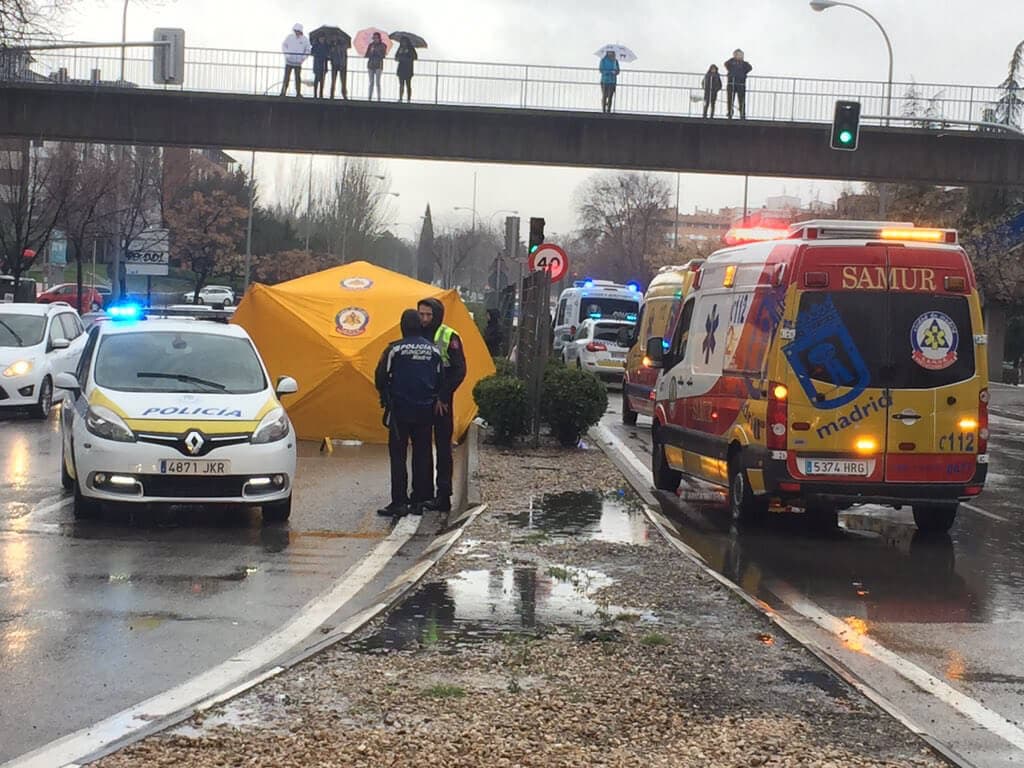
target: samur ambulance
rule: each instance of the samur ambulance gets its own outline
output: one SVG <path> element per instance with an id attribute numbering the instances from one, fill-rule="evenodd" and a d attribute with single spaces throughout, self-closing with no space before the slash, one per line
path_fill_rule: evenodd
<path id="1" fill-rule="evenodd" d="M 638 414 L 653 418 L 656 386 L 660 370 L 653 368 L 646 354 L 646 341 L 653 337 L 663 337 L 667 334 L 671 320 L 677 315 L 685 297 L 690 292 L 696 273 L 703 261 L 694 259 L 682 266 L 663 266 L 650 283 L 644 297 L 624 369 L 621 415 L 624 424 L 636 425 Z"/>
<path id="2" fill-rule="evenodd" d="M 54 383 L 71 394 L 61 414 L 62 449 L 61 482 L 74 496 L 74 516 L 92 517 L 105 505 L 181 505 L 261 507 L 264 522 L 279 522 L 289 518 L 296 465 L 296 434 L 279 398 L 297 391 L 297 383 L 288 376 L 272 381 L 250 337 L 242 327 L 210 320 L 227 320 L 228 314 L 211 310 L 186 318 L 176 316 L 164 318 L 142 317 L 136 307 L 111 307 L 111 320 L 92 327 L 76 373 L 59 373 Z"/>
<path id="3" fill-rule="evenodd" d="M 726 487 L 734 518 L 748 520 L 770 510 L 802 509 L 813 519 L 834 526 L 838 510 L 865 503 L 911 508 L 920 531 L 946 531 L 953 525 L 959 503 L 982 493 L 988 462 L 988 379 L 985 335 L 975 275 L 955 231 L 917 228 L 907 223 L 811 221 L 794 225 L 788 239 L 744 245 L 715 252 L 701 268 L 667 339 L 649 338 L 646 351 L 654 367 L 664 366 L 657 388 L 653 430 L 653 474 L 656 487 L 675 491 L 683 473 Z"/>
<path id="4" fill-rule="evenodd" d="M 553 326 L 553 349 L 560 356 L 564 346 L 573 340 L 581 323 L 588 319 L 621 320 L 635 322 L 639 313 L 641 296 L 639 285 L 632 283 L 623 286 L 607 280 L 587 280 L 575 281 L 573 286 L 562 291 L 557 304 Z"/>

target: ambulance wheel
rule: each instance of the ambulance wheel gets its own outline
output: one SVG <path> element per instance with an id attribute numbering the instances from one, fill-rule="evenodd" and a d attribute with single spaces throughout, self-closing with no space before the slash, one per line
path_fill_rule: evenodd
<path id="1" fill-rule="evenodd" d="M 808 504 L 805 511 L 806 517 L 809 524 L 814 531 L 825 533 L 835 531 L 838 527 L 838 508 L 833 504 L 825 502 L 814 502 Z"/>
<path id="2" fill-rule="evenodd" d="M 672 469 L 668 464 L 663 445 L 658 439 L 656 431 L 653 436 L 652 467 L 653 482 L 656 489 L 675 493 L 678 489 L 682 478 L 681 472 Z"/>
<path id="3" fill-rule="evenodd" d="M 280 523 L 285 522 L 289 519 L 291 512 L 291 495 L 286 500 L 265 504 L 262 507 L 262 517 L 264 524 L 271 523 Z"/>
<path id="4" fill-rule="evenodd" d="M 922 534 L 941 534 L 948 533 L 955 521 L 958 510 L 958 505 L 947 505 L 936 504 L 932 505 L 914 505 L 913 514 L 916 526 Z"/>
<path id="5" fill-rule="evenodd" d="M 748 524 L 760 521 L 768 511 L 767 499 L 759 498 L 753 494 L 745 471 L 742 467 L 738 455 L 733 457 L 729 464 L 729 491 L 728 496 L 730 513 L 733 521 L 742 524 Z"/>
<path id="6" fill-rule="evenodd" d="M 622 424 L 629 426 L 634 426 L 637 424 L 638 414 L 631 409 L 626 391 L 626 383 L 623 382 L 622 402 L 621 411 Z"/>

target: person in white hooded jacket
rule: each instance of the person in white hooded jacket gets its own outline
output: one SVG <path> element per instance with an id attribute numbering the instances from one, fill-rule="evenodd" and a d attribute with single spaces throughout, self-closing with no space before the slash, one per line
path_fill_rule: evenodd
<path id="1" fill-rule="evenodd" d="M 294 74 L 296 96 L 301 97 L 301 70 L 303 62 L 311 54 L 311 45 L 307 37 L 303 34 L 304 30 L 302 24 L 296 23 L 293 28 L 293 32 L 285 38 L 282 44 L 282 49 L 285 59 L 285 73 L 280 95 L 285 97 L 292 74 Z"/>

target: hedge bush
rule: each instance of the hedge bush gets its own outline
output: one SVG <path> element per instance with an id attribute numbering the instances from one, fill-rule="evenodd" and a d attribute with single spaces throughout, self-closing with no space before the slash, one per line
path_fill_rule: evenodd
<path id="1" fill-rule="evenodd" d="M 496 370 L 496 375 L 506 377 L 516 377 L 516 364 L 504 357 L 495 357 L 493 360 Z"/>
<path id="2" fill-rule="evenodd" d="M 575 447 L 584 433 L 601 419 L 608 407 L 607 389 L 595 376 L 582 370 L 560 366 L 551 366 L 545 373 L 543 396 L 543 416 L 552 433 L 564 447 Z"/>
<path id="3" fill-rule="evenodd" d="M 479 381 L 474 387 L 473 396 L 481 416 L 493 430 L 496 442 L 508 444 L 515 441 L 517 437 L 527 434 L 529 425 L 527 394 L 524 383 L 512 376 L 493 375 Z"/>

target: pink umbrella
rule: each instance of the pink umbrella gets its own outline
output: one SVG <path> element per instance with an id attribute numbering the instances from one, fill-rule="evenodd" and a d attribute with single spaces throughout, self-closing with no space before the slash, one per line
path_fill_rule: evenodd
<path id="1" fill-rule="evenodd" d="M 361 30 L 357 32 L 353 41 L 353 46 L 360 56 L 365 56 L 371 42 L 374 34 L 380 34 L 381 40 L 385 45 L 388 52 L 392 49 L 393 42 L 385 31 L 372 27 Z"/>

